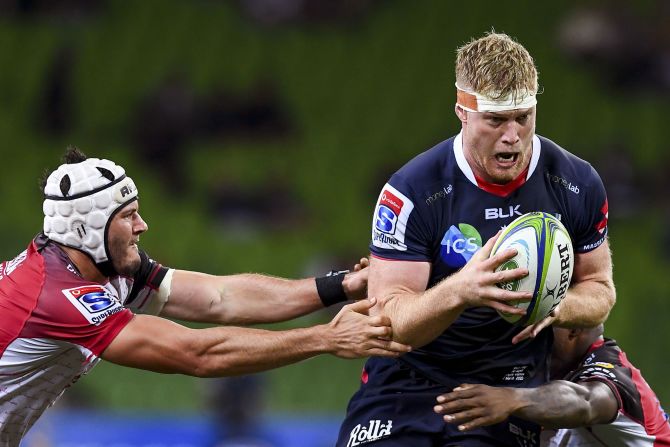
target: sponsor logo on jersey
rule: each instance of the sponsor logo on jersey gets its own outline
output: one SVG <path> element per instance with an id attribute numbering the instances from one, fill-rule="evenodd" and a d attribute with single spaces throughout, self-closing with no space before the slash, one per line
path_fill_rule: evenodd
<path id="1" fill-rule="evenodd" d="M 592 250 L 598 247 L 604 243 L 606 239 L 607 238 L 603 237 L 602 238 L 595 242 L 596 243 L 589 244 L 582 246 L 582 251 L 587 251 Z"/>
<path id="2" fill-rule="evenodd" d="M 575 194 L 580 194 L 580 189 L 578 185 L 574 185 L 569 181 L 557 175 L 550 173 L 547 170 L 546 175 L 551 182 L 556 183 Z"/>
<path id="3" fill-rule="evenodd" d="M 450 183 L 448 186 L 444 187 L 440 190 L 428 197 L 425 201 L 427 205 L 431 205 L 437 200 L 446 198 L 453 190 L 453 187 Z"/>
<path id="4" fill-rule="evenodd" d="M 377 206 L 375 210 L 372 232 L 372 237 L 373 245 L 380 248 L 406 251 L 407 247 L 405 243 L 405 234 L 408 218 L 414 207 L 413 202 L 399 191 L 390 185 L 386 184 L 379 197 Z"/>
<path id="5" fill-rule="evenodd" d="M 539 444 L 538 433 L 530 429 L 522 427 L 511 422 L 508 422 L 508 426 L 510 433 L 516 436 L 517 440 L 519 446 L 524 447 L 538 446 Z"/>
<path id="6" fill-rule="evenodd" d="M 353 447 L 379 440 L 391 435 L 391 431 L 393 424 L 391 419 L 384 423 L 380 420 L 370 420 L 368 424 L 366 425 L 359 424 L 354 427 L 350 434 L 349 442 L 347 443 L 347 447 Z"/>
<path id="7" fill-rule="evenodd" d="M 466 264 L 472 257 L 482 246 L 482 239 L 477 229 L 470 225 L 465 223 L 459 223 L 458 226 L 452 225 L 446 232 L 441 242 L 440 255 L 442 260 L 451 267 L 458 268 Z"/>
<path id="8" fill-rule="evenodd" d="M 598 364 L 594 364 L 594 365 L 586 367 L 584 370 L 580 371 L 574 381 L 583 381 L 596 378 L 602 378 L 613 381 L 616 380 L 616 375 L 612 369 L 600 366 Z"/>
<path id="9" fill-rule="evenodd" d="M 92 324 L 98 325 L 108 317 L 123 310 L 123 307 L 116 298 L 106 289 L 100 285 L 89 285 L 87 286 L 82 286 L 69 289 L 63 289 L 62 292 L 66 297 L 88 321 Z"/>
<path id="10" fill-rule="evenodd" d="M 6 276 L 8 276 L 20 266 L 24 262 L 27 257 L 27 250 L 24 250 L 12 260 L 4 262 L 5 263 L 0 264 L 0 281 Z"/>
<path id="11" fill-rule="evenodd" d="M 598 366 L 609 369 L 613 369 L 614 367 L 614 365 L 608 362 L 596 362 L 592 365 Z"/>
<path id="12" fill-rule="evenodd" d="M 402 209 L 404 202 L 389 190 L 385 189 L 382 193 L 379 203 L 377 213 L 377 217 L 375 225 L 378 230 L 388 234 L 392 234 L 395 233 L 397 221 Z"/>
<path id="13" fill-rule="evenodd" d="M 486 220 L 500 219 L 507 218 L 515 216 L 521 216 L 523 213 L 519 210 L 521 205 L 511 205 L 506 208 L 485 208 L 484 215 Z"/>

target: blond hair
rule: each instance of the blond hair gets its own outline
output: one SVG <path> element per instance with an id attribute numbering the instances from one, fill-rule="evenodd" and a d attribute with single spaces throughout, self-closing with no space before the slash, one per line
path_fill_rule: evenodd
<path id="1" fill-rule="evenodd" d="M 519 94 L 526 92 L 535 96 L 538 90 L 538 74 L 532 57 L 524 47 L 509 36 L 501 33 L 489 32 L 480 38 L 472 40 L 468 43 L 457 49 L 456 68 L 456 81 L 459 88 L 468 89 L 493 99 L 498 99 L 509 96 L 516 99 Z"/>

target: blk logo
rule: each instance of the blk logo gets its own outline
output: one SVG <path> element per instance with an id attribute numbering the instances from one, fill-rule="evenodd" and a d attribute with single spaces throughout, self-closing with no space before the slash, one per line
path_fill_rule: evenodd
<path id="1" fill-rule="evenodd" d="M 523 214 L 519 211 L 520 205 L 516 205 L 514 206 L 510 205 L 509 207 L 503 208 L 489 208 L 485 209 L 485 219 L 487 220 L 507 218 L 515 216 L 520 216 Z"/>

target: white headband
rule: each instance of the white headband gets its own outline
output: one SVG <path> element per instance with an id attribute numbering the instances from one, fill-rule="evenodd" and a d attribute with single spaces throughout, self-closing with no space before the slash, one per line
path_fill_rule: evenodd
<path id="1" fill-rule="evenodd" d="M 45 199 L 43 203 L 44 219 L 43 233 L 50 239 L 67 246 L 81 250 L 91 256 L 95 263 L 109 271 L 110 265 L 106 234 L 111 217 L 122 207 L 137 199 L 138 192 L 132 179 L 126 176 L 123 168 L 108 160 L 89 158 L 82 162 L 62 165 L 48 177 L 44 191 Z"/>
<path id="2" fill-rule="evenodd" d="M 524 90 L 517 92 L 516 98 L 511 94 L 498 99 L 494 99 L 476 92 L 459 87 L 456 82 L 457 94 L 457 104 L 465 110 L 471 112 L 502 112 L 506 111 L 531 108 L 536 105 L 537 101 L 535 93 Z"/>

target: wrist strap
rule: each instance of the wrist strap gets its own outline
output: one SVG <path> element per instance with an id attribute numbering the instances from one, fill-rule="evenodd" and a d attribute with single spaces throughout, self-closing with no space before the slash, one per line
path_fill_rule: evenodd
<path id="1" fill-rule="evenodd" d="M 325 307 L 348 300 L 343 287 L 343 281 L 346 274 L 350 271 L 346 270 L 341 271 L 331 271 L 325 276 L 315 278 L 316 285 L 318 294 L 324 306 Z"/>

